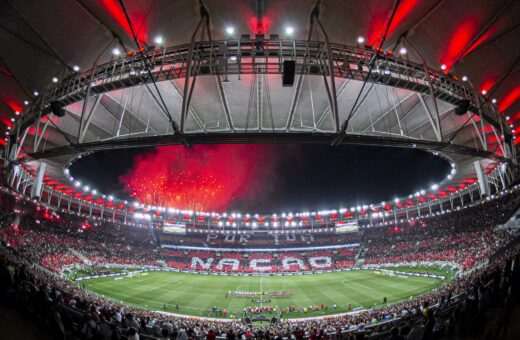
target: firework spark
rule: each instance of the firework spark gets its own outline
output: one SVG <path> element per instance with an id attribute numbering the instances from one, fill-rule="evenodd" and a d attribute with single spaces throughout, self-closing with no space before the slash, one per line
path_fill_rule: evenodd
<path id="1" fill-rule="evenodd" d="M 272 146 L 268 145 L 196 145 L 189 148 L 178 146 L 157 147 L 153 153 L 136 157 L 133 168 L 120 179 L 128 192 L 142 203 L 147 205 L 172 207 L 197 211 L 218 211 L 226 209 L 233 200 L 252 196 L 260 190 L 274 167 Z"/>

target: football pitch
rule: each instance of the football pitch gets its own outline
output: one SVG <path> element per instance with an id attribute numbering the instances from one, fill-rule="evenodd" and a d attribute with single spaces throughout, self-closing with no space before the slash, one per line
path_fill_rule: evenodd
<path id="1" fill-rule="evenodd" d="M 149 310 L 162 311 L 165 303 L 168 312 L 197 316 L 208 316 L 208 311 L 215 307 L 226 310 L 228 317 L 242 317 L 244 307 L 277 306 L 283 308 L 293 305 L 297 311 L 282 314 L 284 318 L 290 318 L 325 315 L 349 311 L 349 307 L 377 308 L 382 306 L 384 297 L 387 297 L 387 303 L 395 303 L 427 293 L 445 284 L 449 280 L 441 281 L 440 279 L 410 276 L 406 278 L 378 274 L 372 270 L 360 270 L 308 275 L 282 276 L 221 276 L 171 272 L 152 272 L 144 273 L 139 277 L 122 276 L 117 279 L 109 277 L 81 281 L 87 290 L 112 300 L 131 306 Z M 273 297 L 261 296 L 256 298 L 234 297 L 228 293 L 232 291 L 253 292 L 270 292 L 289 291 L 293 294 L 289 297 Z M 320 305 L 318 311 L 304 313 L 301 309 Z M 210 317 L 223 317 L 219 314 L 211 313 Z M 321 305 L 329 307 L 322 309 Z M 335 303 L 336 309 L 332 308 Z"/>

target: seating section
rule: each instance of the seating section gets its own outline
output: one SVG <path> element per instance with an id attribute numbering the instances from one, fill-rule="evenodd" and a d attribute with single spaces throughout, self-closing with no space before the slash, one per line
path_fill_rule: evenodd
<path id="1" fill-rule="evenodd" d="M 399 224 L 363 229 L 362 233 L 350 234 L 337 236 L 330 232 L 324 235 L 283 235 L 284 244 L 310 242 L 315 245 L 331 242 L 335 244 L 358 242 L 362 245 L 322 250 L 305 250 L 296 250 L 292 247 L 266 252 L 253 250 L 265 244 L 272 236 L 263 234 L 249 238 L 247 248 L 239 251 L 184 250 L 165 245 L 161 248 L 154 230 L 98 221 L 89 221 L 74 215 L 59 215 L 40 209 L 24 215 L 16 220 L 13 211 L 16 204 L 23 206 L 31 203 L 15 202 L 3 195 L 1 201 L 5 208 L 3 212 L 5 221 L 17 221 L 16 225 L 4 223 L 0 231 L 0 239 L 16 250 L 30 262 L 39 264 L 58 273 L 63 267 L 76 264 L 99 266 L 108 264 L 146 265 L 158 266 L 163 259 L 168 267 L 180 270 L 238 273 L 281 273 L 301 271 L 330 270 L 354 267 L 357 260 L 367 265 L 374 264 L 426 261 L 442 261 L 454 263 L 466 270 L 483 261 L 508 240 L 507 235 L 495 231 L 493 227 L 504 222 L 519 207 L 519 198 L 514 195 L 509 195 L 480 204 L 474 207 Z M 198 234 L 199 244 L 208 239 L 206 234 Z M 186 240 L 195 243 L 195 235 L 190 235 Z M 235 242 L 241 238 L 233 236 L 226 238 Z M 223 244 L 225 238 L 213 239 Z"/>
<path id="2" fill-rule="evenodd" d="M 506 222 L 511 213 L 515 211 L 519 203 L 518 197 L 504 197 L 477 206 L 410 222 L 378 228 L 367 229 L 364 236 L 364 248 L 363 256 L 365 264 L 374 264 L 404 262 L 431 261 L 444 261 L 459 264 L 463 269 L 467 269 L 489 257 L 493 251 L 505 243 L 507 239 L 503 234 L 495 232 L 493 227 Z"/>
<path id="3" fill-rule="evenodd" d="M 236 228 L 232 230 L 226 230 L 227 234 L 216 233 L 220 231 L 219 229 L 213 233 L 208 233 L 205 229 L 203 233 L 195 232 L 191 226 L 187 226 L 187 232 L 185 235 L 179 234 L 163 233 L 159 233 L 160 239 L 162 244 L 202 247 L 225 248 L 288 248 L 339 245 L 358 244 L 361 242 L 362 233 L 342 234 L 338 235 L 333 232 L 311 233 L 308 227 L 308 232 L 304 232 L 300 229 L 293 229 L 295 233 L 274 233 L 272 230 L 271 233 L 245 234 L 236 234 Z"/>
<path id="4" fill-rule="evenodd" d="M 357 252 L 358 248 L 354 249 L 345 250 L 341 256 L 338 251 L 314 251 L 302 253 L 298 252 L 280 252 L 274 253 L 259 252 L 253 253 L 241 252 L 187 251 L 183 252 L 178 250 L 163 249 L 162 253 L 166 263 L 171 268 L 183 270 L 187 270 L 236 273 L 256 273 L 260 272 L 267 273 L 324 270 L 347 268 L 354 266 L 354 258 Z"/>
<path id="5" fill-rule="evenodd" d="M 97 266 L 107 264 L 148 265 L 156 265 L 160 257 L 153 240 L 151 230 L 118 225 L 110 223 L 96 224 L 91 224 L 80 218 L 66 215 L 55 221 L 44 219 L 48 214 L 44 211 L 35 215 L 22 217 L 18 225 L 4 225 L 0 230 L 0 238 L 9 246 L 13 248 L 32 263 L 36 263 L 56 272 L 61 272 L 62 267 L 76 264 Z"/>
<path id="6" fill-rule="evenodd" d="M 16 301 L 27 316 L 37 312 L 42 325 L 55 323 L 53 328 L 69 327 L 68 334 L 80 334 L 78 338 L 92 339 L 96 337 L 83 333 L 91 324 L 122 329 L 124 339 L 130 326 L 138 328 L 142 339 L 156 339 L 146 321 L 152 319 L 168 329 L 187 327 L 211 330 L 216 327 L 223 336 L 238 334 L 245 329 L 242 322 L 221 322 L 217 319 L 188 318 L 131 308 L 88 293 L 66 280 L 41 270 L 36 264 L 59 273 L 65 265 L 88 264 L 93 267 L 111 263 L 159 265 L 163 259 L 170 268 L 234 273 L 285 272 L 353 267 L 358 261 L 370 264 L 431 260 L 454 262 L 467 269 L 474 268 L 472 273 L 452 281 L 426 294 L 395 304 L 383 305 L 358 313 L 295 322 L 281 321 L 270 328 L 287 330 L 285 338 L 290 338 L 329 339 L 350 338 L 356 332 L 364 338 L 367 331 L 372 333 L 370 338 L 387 338 L 389 328 L 400 322 L 402 327 L 411 318 L 412 324 L 425 317 L 425 305 L 437 314 L 428 312 L 426 319 L 432 320 L 440 315 L 451 324 L 453 320 L 480 320 L 475 314 L 486 301 L 508 302 L 507 292 L 516 291 L 514 285 L 518 276 L 519 248 L 517 231 L 495 229 L 497 225 L 505 222 L 518 207 L 520 199 L 513 194 L 463 210 L 395 225 L 366 229 L 359 236 L 360 246 L 336 249 L 293 250 L 268 252 L 254 251 L 210 251 L 161 248 L 155 230 L 108 223 L 89 222 L 79 216 L 65 215 L 58 217 L 43 210 L 31 211 L 30 203 L 20 202 L 0 193 L 0 268 L 5 274 L 13 271 L 16 287 L 28 287 L 11 291 L 9 301 Z M 265 305 L 261 307 L 248 307 L 244 312 L 252 317 L 258 312 L 268 312 L 273 306 Z M 265 334 L 254 325 L 255 338 L 265 338 Z M 453 310 L 463 311 L 464 315 L 454 317 Z M 490 264 L 474 267 L 488 258 Z M 386 335 L 375 327 L 387 327 Z M 243 333 L 238 338 L 245 339 L 254 338 Z M 38 287 L 45 287 L 44 295 L 38 293 Z M 216 317 L 217 313 L 210 310 L 207 315 Z M 22 218 L 15 212 L 24 211 Z M 3 275 L 4 279 L 11 279 L 11 275 Z M 379 324 L 371 328 L 368 324 Z M 75 332 L 75 324 L 80 325 Z M 95 322 L 92 315 L 98 316 Z"/>

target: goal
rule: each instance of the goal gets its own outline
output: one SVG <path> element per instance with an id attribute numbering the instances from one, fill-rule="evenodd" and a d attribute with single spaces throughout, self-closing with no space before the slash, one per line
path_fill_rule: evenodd
<path id="1" fill-rule="evenodd" d="M 141 276 L 141 273 L 137 271 L 130 271 L 132 272 L 128 272 L 127 276 L 128 278 L 139 277 Z"/>
<path id="2" fill-rule="evenodd" d="M 395 272 L 391 270 L 381 269 L 381 272 L 382 276 L 396 276 Z"/>

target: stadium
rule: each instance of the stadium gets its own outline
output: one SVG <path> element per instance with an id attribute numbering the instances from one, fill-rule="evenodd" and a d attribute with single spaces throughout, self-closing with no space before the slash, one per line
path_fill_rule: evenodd
<path id="1" fill-rule="evenodd" d="M 0 334 L 7 339 L 212 339 L 518 339 L 520 335 L 520 240 L 520 186 L 516 150 L 520 114 L 518 1 L 372 0 L 191 0 L 176 1 L 154 0 L 8 0 L 0 4 L 0 101 L 1 157 L 0 204 Z"/>

